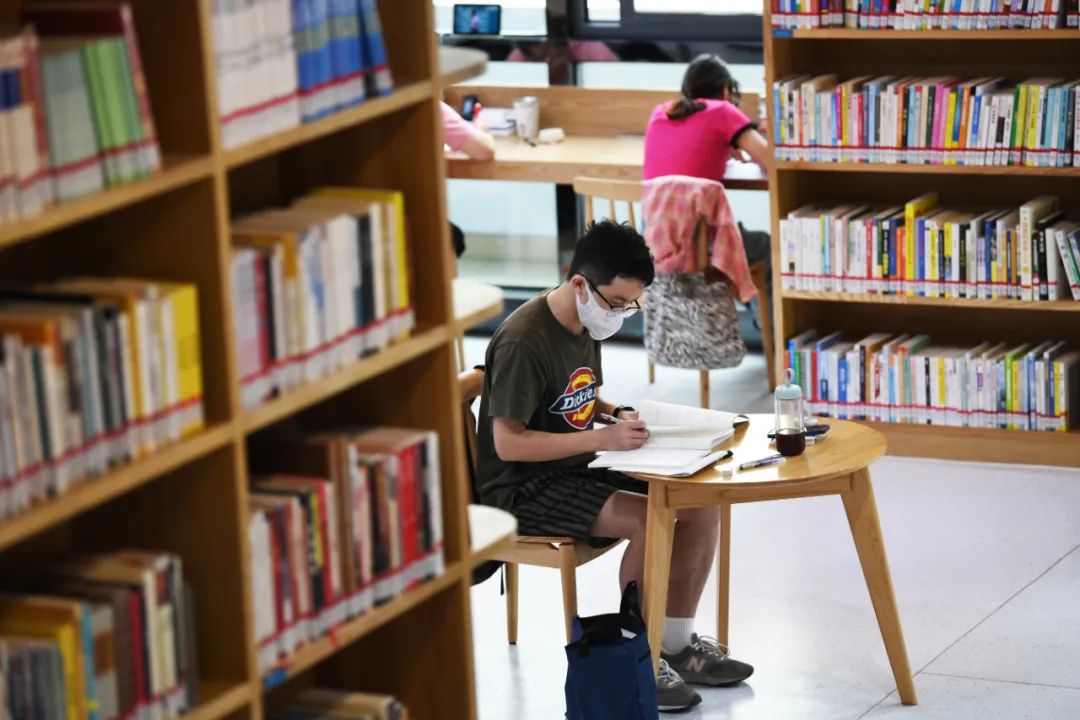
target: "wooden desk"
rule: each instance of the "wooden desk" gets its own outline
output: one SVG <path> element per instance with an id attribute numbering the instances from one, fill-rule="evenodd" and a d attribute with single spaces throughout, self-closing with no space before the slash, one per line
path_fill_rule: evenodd
<path id="1" fill-rule="evenodd" d="M 570 185 L 577 176 L 627 180 L 641 180 L 644 140 L 642 136 L 596 137 L 569 136 L 561 143 L 549 145 L 539 144 L 534 147 L 515 139 L 498 139 L 495 160 L 487 162 L 474 161 L 459 152 L 447 154 L 448 177 L 463 179 L 509 180 L 543 182 Z M 768 190 L 767 173 L 757 164 L 730 162 L 723 182 L 727 189 Z"/>
<path id="2" fill-rule="evenodd" d="M 740 472 L 725 481 L 717 468 L 736 467 L 739 463 L 773 454 L 766 435 L 773 425 L 772 415 L 752 415 L 749 424 L 740 427 L 731 443 L 734 459 L 685 479 L 639 475 L 649 483 L 644 581 L 645 616 L 654 665 L 658 664 L 665 612 L 675 520 L 677 509 L 718 505 L 721 509 L 718 628 L 718 642 L 727 645 L 731 504 L 835 494 L 841 497 L 901 700 L 906 705 L 915 705 L 917 699 L 889 570 L 868 467 L 886 451 L 885 439 L 879 432 L 859 424 L 833 419 L 828 437 L 798 457 L 786 459 L 782 464 Z"/>

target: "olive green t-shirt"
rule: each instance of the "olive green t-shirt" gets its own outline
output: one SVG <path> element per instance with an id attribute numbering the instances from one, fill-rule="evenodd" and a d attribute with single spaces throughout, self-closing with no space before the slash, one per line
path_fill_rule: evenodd
<path id="1" fill-rule="evenodd" d="M 478 424 L 478 485 L 484 503 L 506 507 L 516 485 L 529 478 L 559 468 L 583 467 L 593 459 L 592 453 L 544 462 L 503 462 L 494 450 L 493 419 L 498 417 L 521 421 L 531 430 L 553 433 L 571 433 L 590 430 L 597 407 L 596 400 L 602 381 L 600 343 L 585 333 L 576 336 L 560 324 L 551 311 L 545 293 L 522 305 L 502 323 L 491 339 L 486 354 L 486 368 Z"/>

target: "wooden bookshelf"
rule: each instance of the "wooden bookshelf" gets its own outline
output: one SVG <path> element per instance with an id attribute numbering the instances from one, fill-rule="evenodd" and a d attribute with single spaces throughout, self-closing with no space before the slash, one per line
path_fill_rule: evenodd
<path id="1" fill-rule="evenodd" d="M 869 74 L 986 76 L 1000 74 L 1017 81 L 1042 74 L 1080 78 L 1080 30 L 942 31 L 859 30 L 840 28 L 774 31 L 766 3 L 764 21 L 766 81 L 770 93 L 774 81 L 795 74 L 839 73 L 843 78 Z M 823 332 L 842 331 L 849 337 L 876 331 L 900 333 L 927 332 L 939 343 L 991 340 L 1023 342 L 1061 339 L 1080 349 L 1080 303 L 1067 300 L 1044 302 L 914 297 L 782 289 L 779 263 L 774 265 L 775 342 L 778 364 L 784 366 L 786 339 L 813 327 Z M 780 257 L 779 218 L 806 203 L 855 201 L 900 203 L 925 192 L 938 191 L 943 205 L 978 207 L 1019 205 L 1041 193 L 1057 195 L 1066 203 L 1075 201 L 1080 168 L 982 167 L 901 164 L 776 161 L 770 169 L 773 257 Z M 891 454 L 963 460 L 1070 466 L 1080 465 L 1080 431 L 1052 433 L 881 423 L 869 423 L 887 436 Z M 1021 56 L 1026 60 L 1021 68 L 1015 64 Z"/>
<path id="2" fill-rule="evenodd" d="M 314 683 L 397 695 L 415 718 L 476 718 L 469 589 L 473 562 L 467 511 L 469 493 L 452 341 L 460 331 L 452 304 L 453 255 L 448 235 L 439 97 L 445 78 L 436 43 L 431 0 L 378 0 L 396 91 L 320 120 L 228 150 L 220 146 L 210 0 L 131 1 L 164 162 L 164 169 L 141 181 L 52 208 L 37 218 L 0 227 L 0 282 L 7 286 L 77 274 L 128 275 L 197 284 L 206 429 L 137 461 L 113 469 L 0 524 L 0 573 L 32 573 L 77 553 L 132 548 L 178 553 L 195 595 L 200 702 L 186 717 L 195 720 L 261 720 L 269 686 L 284 681 L 273 693 L 288 693 Z M 251 600 L 248 534 L 248 451 L 280 430 L 313 427 L 323 421 L 343 424 L 390 424 L 436 430 L 439 435 L 446 573 L 338 627 L 332 635 L 308 645 L 284 663 L 284 677 L 263 677 L 257 670 Z M 418 326 L 409 338 L 256 408 L 242 409 L 234 343 L 229 226 L 235 215 L 284 204 L 326 184 L 395 189 L 404 192 L 411 266 L 411 298 Z M 451 77 L 459 81 L 483 70 L 483 60 L 471 54 L 456 56 Z M 19 2 L 4 19 L 16 19 Z"/>

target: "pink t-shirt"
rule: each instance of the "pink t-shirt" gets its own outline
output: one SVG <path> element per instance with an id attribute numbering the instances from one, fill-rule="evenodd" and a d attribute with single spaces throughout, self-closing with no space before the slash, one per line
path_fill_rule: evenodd
<path id="1" fill-rule="evenodd" d="M 475 130 L 471 124 L 445 102 L 441 102 L 442 121 L 445 143 L 451 150 L 456 151 L 460 149 Z"/>
<path id="2" fill-rule="evenodd" d="M 666 113 L 674 101 L 663 103 L 654 108 L 645 133 L 643 173 L 644 179 L 673 175 L 680 175 L 722 181 L 731 151 L 743 132 L 753 127 L 753 122 L 732 102 L 708 99 L 704 101 L 706 108 L 680 120 L 669 119 Z"/>

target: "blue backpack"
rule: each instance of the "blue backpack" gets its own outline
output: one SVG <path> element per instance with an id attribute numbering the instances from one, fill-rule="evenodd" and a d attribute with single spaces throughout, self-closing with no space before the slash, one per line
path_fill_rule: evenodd
<path id="1" fill-rule="evenodd" d="M 573 641 L 565 648 L 568 664 L 565 688 L 568 720 L 658 720 L 657 693 L 649 646 L 639 602 L 637 582 L 630 582 L 624 591 L 619 613 L 584 618 L 576 616 L 573 621 Z"/>

